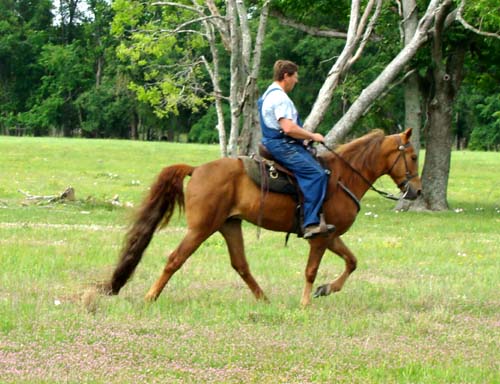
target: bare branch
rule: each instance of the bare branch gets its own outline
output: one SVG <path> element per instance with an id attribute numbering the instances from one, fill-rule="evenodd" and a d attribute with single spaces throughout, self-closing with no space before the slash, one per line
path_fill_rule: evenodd
<path id="1" fill-rule="evenodd" d="M 215 3 L 213 0 L 207 0 L 206 3 L 207 7 L 212 15 L 221 17 L 220 19 L 217 18 L 212 21 L 214 21 L 214 25 L 217 29 L 221 37 L 224 46 L 227 51 L 230 52 L 230 35 L 228 23 L 226 18 L 222 17 Z"/>
<path id="2" fill-rule="evenodd" d="M 383 99 L 396 87 L 405 82 L 407 78 L 408 78 L 416 72 L 418 70 L 414 68 L 409 71 L 402 77 L 397 81 L 391 84 L 386 91 L 385 91 L 377 98 L 379 99 Z M 370 111 L 374 104 L 372 104 L 363 112 L 362 116 L 364 116 Z"/>
<path id="3" fill-rule="evenodd" d="M 348 68 L 355 62 L 359 59 L 372 33 L 381 11 L 382 7 L 382 0 L 377 0 L 377 3 L 375 11 L 371 18 L 368 26 L 365 31 L 363 38 L 356 52 L 353 57 L 349 60 L 348 64 Z"/>
<path id="4" fill-rule="evenodd" d="M 255 44 L 253 55 L 253 64 L 252 71 L 250 76 L 256 79 L 258 75 L 258 72 L 260 67 L 261 53 L 265 35 L 265 31 L 269 14 L 269 6 L 270 0 L 267 0 L 262 6 L 258 29 Z"/>
<path id="5" fill-rule="evenodd" d="M 463 17 L 463 12 L 465 5 L 465 0 L 462 0 L 457 10 L 456 19 L 458 21 L 462 24 L 463 27 L 479 35 L 487 37 L 491 37 L 495 38 L 500 39 L 500 35 L 496 33 L 482 31 L 469 24 Z"/>
<path id="6" fill-rule="evenodd" d="M 251 51 L 252 42 L 249 24 L 248 23 L 248 17 L 247 10 L 243 1 L 244 0 L 236 0 L 235 3 L 240 25 L 241 43 L 241 50 L 244 75 L 248 75 L 250 71 Z"/>
<path id="7" fill-rule="evenodd" d="M 341 77 L 344 72 L 344 69 L 356 48 L 357 43 L 356 34 L 358 25 L 360 4 L 360 0 L 353 0 L 351 3 L 350 17 L 347 37 L 345 45 L 340 55 L 328 73 L 327 77 L 321 87 L 311 110 L 304 123 L 304 129 L 313 132 L 321 122 L 333 97 L 333 92 L 339 83 Z"/>
<path id="8" fill-rule="evenodd" d="M 359 40 L 365 29 L 367 21 L 373 7 L 374 3 L 375 0 L 369 0 L 368 4 L 366 6 L 364 11 L 357 28 L 356 35 L 356 40 Z"/>
<path id="9" fill-rule="evenodd" d="M 181 30 L 185 27 L 189 25 L 205 21 L 212 21 L 212 19 L 218 18 L 222 18 L 221 16 L 211 15 L 209 16 L 205 16 L 190 20 L 187 21 L 177 26 L 177 28 L 173 31 Z"/>
<path id="10" fill-rule="evenodd" d="M 309 34 L 313 36 L 321 37 L 325 37 L 347 39 L 347 33 L 338 31 L 330 29 L 323 29 L 315 27 L 308 26 L 286 17 L 281 13 L 277 11 L 273 10 L 270 15 L 277 18 L 282 25 L 286 25 Z"/>
<path id="11" fill-rule="evenodd" d="M 204 15 L 203 14 L 200 10 L 194 7 L 189 6 L 185 4 L 174 2 L 163 1 L 160 1 L 152 3 L 153 6 L 171 6 L 180 8 L 188 10 L 193 12 Z"/>
<path id="12" fill-rule="evenodd" d="M 399 53 L 369 86 L 364 89 L 357 99 L 348 110 L 329 132 L 325 137 L 327 144 L 332 145 L 342 139 L 346 135 L 357 120 L 374 100 L 376 100 L 383 92 L 388 84 L 392 82 L 409 61 L 415 54 L 420 46 L 427 42 L 429 38 L 428 33 L 435 18 L 435 16 L 441 3 L 440 0 L 431 0 L 424 15 L 420 20 L 416 31 L 411 40 Z"/>

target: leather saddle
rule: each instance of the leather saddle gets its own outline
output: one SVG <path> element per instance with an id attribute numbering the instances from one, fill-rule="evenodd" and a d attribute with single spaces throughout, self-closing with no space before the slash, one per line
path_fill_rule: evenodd
<path id="1" fill-rule="evenodd" d="M 290 229 L 286 237 L 285 244 L 287 243 L 290 233 L 295 233 L 300 237 L 304 236 L 302 227 L 303 219 L 303 196 L 293 172 L 280 164 L 276 160 L 263 144 L 259 144 L 258 150 L 259 154 L 255 154 L 249 157 L 241 155 L 240 159 L 243 163 L 245 170 L 248 175 L 261 190 L 261 209 L 266 195 L 268 191 L 292 195 L 297 204 L 295 217 Z M 325 169 L 327 169 L 319 157 L 315 157 Z M 259 227 L 262 216 L 262 212 L 259 213 Z M 321 219 L 324 223 L 324 219 L 321 213 Z"/>
<path id="2" fill-rule="evenodd" d="M 240 157 L 244 165 L 245 171 L 253 181 L 265 191 L 269 191 L 273 192 L 286 194 L 294 196 L 297 201 L 301 193 L 294 174 L 289 170 L 277 162 L 264 145 L 260 144 L 259 147 L 259 154 L 254 154 L 249 157 L 243 156 Z"/>

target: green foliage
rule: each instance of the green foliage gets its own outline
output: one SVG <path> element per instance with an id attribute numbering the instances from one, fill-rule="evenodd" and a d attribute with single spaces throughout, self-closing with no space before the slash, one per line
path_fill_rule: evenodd
<path id="1" fill-rule="evenodd" d="M 500 150 L 500 94 L 487 97 L 481 102 L 476 105 L 476 108 L 479 113 L 478 126 L 475 127 L 471 134 L 469 148 L 473 150 Z"/>
<path id="2" fill-rule="evenodd" d="M 48 44 L 43 47 L 38 63 L 44 74 L 41 79 L 41 84 L 33 98 L 33 107 L 27 112 L 21 115 L 21 120 L 36 135 L 47 135 L 52 127 L 62 126 L 72 129 L 78 125 L 78 113 L 75 107 L 74 102 L 81 89 L 87 87 L 89 82 L 92 83 L 91 67 L 86 63 L 84 51 L 76 44 L 64 45 L 56 45 Z"/>
<path id="3" fill-rule="evenodd" d="M 132 120 L 136 105 L 135 100 L 126 87 L 120 87 L 120 83 L 116 84 L 113 79 L 105 78 L 103 83 L 99 87 L 90 89 L 80 95 L 76 101 L 76 104 L 82 114 L 83 119 L 82 126 L 82 136 L 87 137 L 127 137 L 129 134 L 129 125 Z"/>
<path id="4" fill-rule="evenodd" d="M 131 72 L 135 72 L 135 77 L 129 85 L 130 89 L 136 93 L 138 100 L 151 105 L 158 117 L 166 117 L 171 114 L 178 115 L 180 107 L 196 112 L 205 105 L 209 98 L 201 92 L 205 87 L 205 75 L 200 68 L 201 62 L 199 58 L 200 53 L 206 48 L 206 42 L 199 34 L 199 28 L 195 24 L 189 27 L 196 31 L 192 33 L 178 33 L 174 31 L 176 26 L 193 18 L 191 12 L 176 8 L 176 12 L 172 12 L 166 7 L 145 4 L 132 0 L 121 0 L 112 4 L 116 14 L 113 22 L 112 31 L 123 40 L 117 51 L 118 56 Z"/>
<path id="5" fill-rule="evenodd" d="M 464 12 L 464 19 L 470 24 L 476 28 L 485 32 L 489 32 L 498 33 L 500 29 L 500 6 L 497 0 L 478 0 L 474 1 L 467 1 Z"/>
<path id="6" fill-rule="evenodd" d="M 29 99 L 40 83 L 41 71 L 37 63 L 42 47 L 48 40 L 52 21 L 51 8 L 51 0 L 38 0 L 29 2 L 2 0 L 0 6 L 0 131 L 9 132 L 9 129 L 18 129 L 18 113 L 29 108 Z"/>
<path id="7" fill-rule="evenodd" d="M 184 24 L 189 33 L 173 32 L 177 26 L 200 16 L 180 7 L 158 6 L 136 0 L 82 0 L 88 11 L 82 12 L 73 1 L 62 0 L 61 7 L 54 7 L 51 0 L 0 0 L 0 134 L 54 135 L 94 137 L 137 137 L 153 141 L 165 137 L 174 138 L 192 129 L 188 139 L 212 143 L 216 138 L 210 83 L 200 58 L 202 54 L 210 60 L 210 52 L 203 37 L 201 23 Z M 471 47 L 466 63 L 463 96 L 459 96 L 455 109 L 458 117 L 455 131 L 460 140 L 472 142 L 473 147 L 488 142 L 487 147 L 494 149 L 496 133 L 495 97 L 500 83 L 498 66 L 500 47 L 497 39 L 484 38 L 467 31 L 455 22 L 446 39 L 446 55 L 465 40 Z M 280 24 L 276 19 L 270 17 L 264 42 L 261 71 L 257 80 L 261 93 L 271 80 L 273 62 L 284 57 L 300 65 L 300 83 L 291 94 L 302 117 L 306 117 L 329 70 L 345 44 L 345 40 L 313 37 Z M 375 32 L 376 38 L 368 43 L 362 57 L 351 69 L 333 95 L 333 101 L 318 131 L 326 133 L 350 106 L 362 90 L 400 50 L 399 17 L 395 3 L 385 2 Z M 349 21 L 350 1 L 279 0 L 269 3 L 272 8 L 304 24 L 346 32 Z M 377 126 L 391 133 L 403 120 L 403 106 L 402 87 L 398 86 L 377 102 L 357 124 L 352 134 L 358 135 Z M 483 31 L 494 33 L 500 30 L 499 2 L 492 0 L 466 1 L 464 17 L 471 25 Z M 413 59 L 409 68 L 417 68 L 423 84 L 430 64 L 428 46 Z M 219 45 L 221 60 L 221 84 L 224 95 L 229 92 L 229 54 Z M 251 28 L 255 33 L 260 2 L 249 7 Z M 428 1 L 418 1 L 419 12 L 425 9 Z M 224 10 L 225 3 L 219 0 L 216 4 Z"/>
<path id="8" fill-rule="evenodd" d="M 219 137 L 217 127 L 218 122 L 217 117 L 215 106 L 211 106 L 203 116 L 195 123 L 194 123 L 189 132 L 188 139 L 190 142 L 207 143 L 205 144 L 218 143 L 219 141 Z M 226 134 L 229 134 L 230 121 L 229 106 L 225 105 L 223 107 L 225 119 L 225 124 Z"/>

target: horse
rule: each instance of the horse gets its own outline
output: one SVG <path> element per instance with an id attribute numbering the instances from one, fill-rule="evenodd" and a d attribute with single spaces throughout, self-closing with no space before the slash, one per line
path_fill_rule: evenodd
<path id="1" fill-rule="evenodd" d="M 265 200 L 261 198 L 261 189 L 246 174 L 240 158 L 222 158 L 196 167 L 184 164 L 179 164 L 165 167 L 160 173 L 138 211 L 136 219 L 128 231 L 119 259 L 110 280 L 103 283 L 107 294 L 117 295 L 135 270 L 156 229 L 167 225 L 176 207 L 185 211 L 187 231 L 175 250 L 171 253 L 159 278 L 151 287 L 144 298 L 148 302 L 155 301 L 174 274 L 205 240 L 218 231 L 226 241 L 232 267 L 248 286 L 256 299 L 269 301 L 251 272 L 245 254 L 241 224 L 242 219 L 272 231 L 292 232 L 297 203 L 293 196 L 268 191 Z M 336 151 L 325 151 L 319 155 L 330 170 L 327 194 L 323 206 L 324 221 L 335 225 L 335 232 L 308 240 L 310 247 L 305 273 L 305 284 L 300 302 L 303 307 L 310 304 L 313 286 L 322 257 L 327 249 L 341 257 L 345 263 L 345 270 L 333 281 L 318 287 L 313 296 L 326 296 L 341 290 L 350 274 L 357 268 L 357 258 L 340 238 L 353 225 L 359 210 L 359 201 L 378 178 L 387 173 L 408 199 L 415 199 L 421 192 L 421 183 L 418 173 L 418 158 L 410 142 L 411 128 L 401 133 L 386 136 L 382 130 L 376 130 L 339 147 Z M 185 188 L 183 182 L 187 175 L 191 177 Z"/>

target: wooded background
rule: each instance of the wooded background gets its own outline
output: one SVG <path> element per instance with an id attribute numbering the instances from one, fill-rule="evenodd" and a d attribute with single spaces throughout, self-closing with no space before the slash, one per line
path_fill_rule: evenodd
<path id="1" fill-rule="evenodd" d="M 414 146 L 426 148 L 426 159 L 422 175 L 427 208 L 447 209 L 446 192 L 452 147 L 494 151 L 500 149 L 500 42 L 500 7 L 496 0 L 457 1 L 447 0 L 416 1 L 412 0 L 295 1 L 191 0 L 180 1 L 92 0 L 0 0 L 0 134 L 182 141 L 219 144 L 221 156 L 234 156 L 251 152 L 260 138 L 255 101 L 272 80 L 272 66 L 276 59 L 290 59 L 300 66 L 300 82 L 291 95 L 305 122 L 304 128 L 322 132 L 331 146 L 378 127 L 392 134 L 412 126 Z"/>

